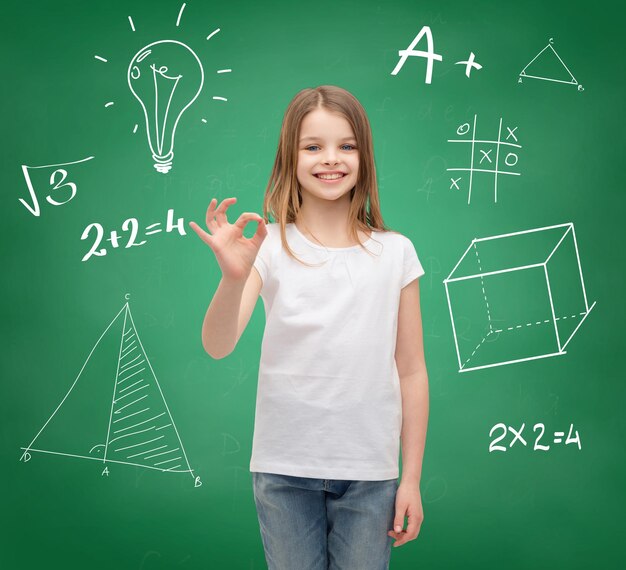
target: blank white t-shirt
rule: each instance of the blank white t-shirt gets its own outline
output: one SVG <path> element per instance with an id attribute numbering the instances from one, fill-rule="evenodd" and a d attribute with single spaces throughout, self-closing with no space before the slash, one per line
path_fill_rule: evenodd
<path id="1" fill-rule="evenodd" d="M 402 408 L 400 384 L 395 358 L 400 290 L 424 273 L 412 242 L 400 233 L 374 231 L 365 244 L 371 255 L 357 246 L 342 248 L 324 247 L 306 238 L 293 223 L 286 225 L 287 241 L 297 257 L 309 263 L 327 262 L 318 267 L 308 267 L 289 257 L 282 247 L 279 223 L 267 224 L 268 234 L 262 244 L 254 264 L 263 282 L 261 291 L 266 317 L 260 360 L 250 471 L 339 480 L 382 480 L 398 478 Z"/>

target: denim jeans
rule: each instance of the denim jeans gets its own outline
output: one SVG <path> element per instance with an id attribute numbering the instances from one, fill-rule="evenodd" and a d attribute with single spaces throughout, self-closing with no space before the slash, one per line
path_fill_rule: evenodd
<path id="1" fill-rule="evenodd" d="M 386 534 L 393 529 L 396 493 L 399 483 L 397 479 L 374 481 L 333 480 L 290 476 L 270 473 L 252 472 L 254 495 L 268 570 L 388 570 L 393 538 Z"/>

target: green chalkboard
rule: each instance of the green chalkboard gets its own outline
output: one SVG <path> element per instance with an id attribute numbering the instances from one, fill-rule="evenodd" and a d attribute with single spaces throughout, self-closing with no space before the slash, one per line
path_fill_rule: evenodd
<path id="1" fill-rule="evenodd" d="M 426 273 L 420 284 L 430 395 L 430 419 L 421 485 L 425 519 L 418 539 L 392 551 L 391 567 L 440 569 L 621 568 L 625 502 L 623 329 L 624 103 L 623 15 L 614 3 L 413 1 L 313 3 L 275 2 L 15 2 L 2 6 L 2 252 L 2 513 L 0 567 L 8 569 L 261 569 L 266 567 L 249 472 L 258 366 L 265 316 L 260 301 L 234 352 L 218 361 L 204 353 L 200 335 L 203 318 L 221 276 L 214 256 L 189 227 L 189 221 L 202 222 L 210 199 L 239 198 L 229 215 L 261 210 L 286 105 L 301 88 L 327 84 L 345 87 L 362 102 L 371 122 L 384 223 L 412 239 Z M 177 91 L 186 98 L 177 123 L 172 156 L 170 134 L 147 125 L 139 91 L 147 89 L 141 66 L 169 48 L 178 67 L 162 73 L 194 77 Z M 150 457 L 116 462 L 116 452 L 135 443 L 114 425 L 126 401 L 144 396 L 162 435 Z M 138 363 L 145 367 L 146 388 L 127 382 L 129 398 L 112 400 L 114 382 Z M 411 52 L 429 50 L 425 25 L 432 36 L 432 59 Z M 158 456 L 162 442 L 180 454 Z"/>

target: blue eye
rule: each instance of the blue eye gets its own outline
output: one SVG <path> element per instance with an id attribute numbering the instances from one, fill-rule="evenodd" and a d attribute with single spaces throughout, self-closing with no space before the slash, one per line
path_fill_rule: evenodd
<path id="1" fill-rule="evenodd" d="M 343 147 L 348 146 L 352 148 L 350 149 L 356 149 L 355 145 L 345 144 L 341 146 Z M 318 147 L 318 145 L 310 145 L 306 147 L 305 146 L 305 150 L 308 150 L 312 148 L 313 147 Z"/>

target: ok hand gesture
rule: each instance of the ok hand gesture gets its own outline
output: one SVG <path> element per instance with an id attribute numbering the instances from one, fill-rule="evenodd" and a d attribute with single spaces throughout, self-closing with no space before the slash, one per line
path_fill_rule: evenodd
<path id="1" fill-rule="evenodd" d="M 230 224 L 227 219 L 226 212 L 229 206 L 236 202 L 236 197 L 224 199 L 215 210 L 216 199 L 212 199 L 209 205 L 206 216 L 206 225 L 210 233 L 203 230 L 194 222 L 190 222 L 190 226 L 207 245 L 213 250 L 224 278 L 230 280 L 246 280 L 263 241 L 267 235 L 267 228 L 262 217 L 255 213 L 247 212 L 241 214 L 234 224 Z M 243 236 L 243 230 L 250 221 L 258 221 L 258 227 L 253 237 L 249 239 Z"/>

